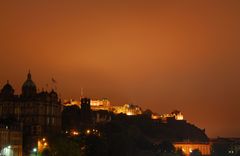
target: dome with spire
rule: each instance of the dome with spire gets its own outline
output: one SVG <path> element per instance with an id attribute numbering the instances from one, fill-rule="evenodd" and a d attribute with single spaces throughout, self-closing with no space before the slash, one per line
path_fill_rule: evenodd
<path id="1" fill-rule="evenodd" d="M 24 83 L 22 87 L 22 94 L 25 96 L 31 96 L 36 94 L 36 86 L 34 82 L 32 80 L 30 70 L 27 76 L 27 79 Z"/>
<path id="2" fill-rule="evenodd" d="M 5 84 L 1 91 L 1 94 L 6 95 L 13 95 L 14 93 L 14 89 L 13 88 L 9 83 L 9 81 L 7 81 L 7 84 Z"/>

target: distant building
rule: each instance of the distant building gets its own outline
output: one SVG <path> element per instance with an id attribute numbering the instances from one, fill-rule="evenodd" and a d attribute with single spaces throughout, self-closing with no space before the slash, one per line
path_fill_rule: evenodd
<path id="1" fill-rule="evenodd" d="M 9 125 L 1 124 L 0 127 L 0 155 L 3 156 L 22 156 L 22 140 L 23 136 L 22 135 L 21 126 L 19 125 Z"/>
<path id="2" fill-rule="evenodd" d="M 142 114 L 142 111 L 140 107 L 136 105 L 130 104 L 126 104 L 118 106 L 113 106 L 111 105 L 109 100 L 105 98 L 103 99 L 92 99 L 90 100 L 90 104 L 91 110 L 96 111 L 103 110 L 107 111 L 112 112 L 115 114 L 125 114 L 130 116 L 133 115 L 138 115 Z M 64 102 L 64 106 L 69 106 L 76 105 L 80 107 L 81 109 L 81 104 L 82 102 L 74 100 L 65 100 Z"/>
<path id="3" fill-rule="evenodd" d="M 90 99 L 90 105 L 92 110 L 110 110 L 111 108 L 110 101 L 108 99 L 104 98 L 105 99 Z M 81 99 L 80 101 L 71 99 L 69 100 L 64 100 L 64 106 L 69 106 L 76 105 L 80 107 L 81 109 Z"/>
<path id="4" fill-rule="evenodd" d="M 69 100 L 64 100 L 64 101 L 63 105 L 66 106 L 74 106 L 75 105 L 81 108 L 81 101 L 71 99 Z"/>
<path id="5" fill-rule="evenodd" d="M 219 138 L 211 139 L 212 151 L 212 155 L 215 156 L 235 155 L 240 154 L 240 138 L 225 138 L 217 137 Z"/>
<path id="6" fill-rule="evenodd" d="M 92 107 L 93 106 L 101 106 L 110 107 L 110 101 L 108 99 L 104 98 L 105 99 L 91 99 L 90 103 Z"/>
<path id="7" fill-rule="evenodd" d="M 92 116 L 91 112 L 90 99 L 88 98 L 82 98 L 81 101 L 81 121 L 85 124 L 91 124 L 92 122 Z"/>
<path id="8" fill-rule="evenodd" d="M 103 110 L 99 110 L 97 111 L 93 111 L 93 115 L 92 113 L 93 117 L 93 122 L 98 124 L 99 123 L 104 123 L 112 121 L 111 120 L 111 113 L 110 115 L 109 111 Z"/>
<path id="9" fill-rule="evenodd" d="M 210 156 L 211 154 L 211 145 L 207 142 L 177 142 L 173 143 L 175 148 L 178 149 L 182 150 L 183 152 L 186 156 L 190 156 L 190 155 L 193 151 L 194 150 L 198 149 L 201 153 L 204 156 Z"/>
<path id="10" fill-rule="evenodd" d="M 180 111 L 176 110 L 174 111 L 169 114 L 157 115 L 159 114 L 152 114 L 151 118 L 154 120 L 160 120 L 164 122 L 168 122 L 167 121 L 172 119 L 179 120 L 184 120 L 184 119 L 183 115 Z"/>
<path id="11" fill-rule="evenodd" d="M 93 110 L 97 110 L 95 111 L 100 110 L 104 110 L 111 111 L 111 105 L 109 100 L 105 98 L 103 99 L 91 99 L 90 105 L 91 103 L 91 109 Z"/>
<path id="12" fill-rule="evenodd" d="M 8 82 L 2 89 L 0 93 L 0 119 L 11 118 L 15 118 L 19 122 L 23 122 L 23 145 L 25 153 L 31 151 L 36 145 L 39 138 L 40 137 L 53 132 L 57 132 L 61 130 L 61 102 L 58 97 L 57 93 L 53 90 L 50 92 L 43 91 L 41 92 L 37 92 L 37 88 L 35 84 L 32 80 L 30 71 L 27 76 L 27 79 L 22 86 L 22 91 L 21 95 L 15 95 L 13 87 Z"/>
<path id="13" fill-rule="evenodd" d="M 125 114 L 130 116 L 135 115 L 141 115 L 142 113 L 142 111 L 140 107 L 136 105 L 128 104 L 126 104 L 122 106 L 113 106 L 113 113 L 118 114 L 122 114 L 120 113 Z"/>

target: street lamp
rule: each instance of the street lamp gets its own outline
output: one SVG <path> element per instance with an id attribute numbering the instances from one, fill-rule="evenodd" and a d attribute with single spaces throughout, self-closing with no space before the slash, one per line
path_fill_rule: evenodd
<path id="1" fill-rule="evenodd" d="M 33 151 L 35 154 L 37 156 L 37 148 L 35 148 L 37 147 L 33 148 Z"/>

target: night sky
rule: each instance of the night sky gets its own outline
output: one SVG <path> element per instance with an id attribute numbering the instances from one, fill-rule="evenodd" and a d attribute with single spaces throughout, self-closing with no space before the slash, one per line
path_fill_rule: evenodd
<path id="1" fill-rule="evenodd" d="M 240 0 L 212 1 L 136 1 L 132 0 L 126 1 L 77 1 L 43 0 L 0 1 L 0 84 L 1 88 L 8 79 L 18 94 L 30 68 L 30 70 L 39 90 L 52 88 L 51 83 L 53 77 L 57 82 L 57 89 L 63 99 L 79 99 L 81 88 L 84 88 L 84 96 L 95 98 L 107 97 L 115 105 L 130 103 L 139 105 L 145 109 L 150 108 L 153 112 L 168 113 L 175 109 L 181 110 L 187 120 L 201 128 L 206 128 L 206 132 L 210 137 L 223 136 L 240 137 L 240 126 L 239 122 L 240 102 Z"/>

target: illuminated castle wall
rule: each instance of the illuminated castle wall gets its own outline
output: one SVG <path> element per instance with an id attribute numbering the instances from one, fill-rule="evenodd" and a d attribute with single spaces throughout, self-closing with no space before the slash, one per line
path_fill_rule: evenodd
<path id="1" fill-rule="evenodd" d="M 113 106 L 112 109 L 113 107 L 113 112 L 116 114 L 122 114 L 120 113 L 125 114 L 130 116 L 133 115 L 138 115 L 142 114 L 142 111 L 140 107 L 136 105 L 129 104 L 125 104 L 122 106 Z"/>
<path id="2" fill-rule="evenodd" d="M 142 114 L 142 111 L 140 107 L 136 105 L 129 104 L 125 104 L 120 106 L 113 106 L 111 105 L 109 100 L 107 99 L 92 99 L 90 103 L 91 109 L 94 111 L 102 110 L 106 110 L 114 113 L 115 114 L 120 114 L 133 115 L 137 115 Z M 77 105 L 77 106 L 81 107 L 81 103 L 80 101 L 72 100 L 65 100 L 64 105 L 67 106 Z"/>
<path id="3" fill-rule="evenodd" d="M 160 119 L 163 121 L 167 121 L 168 118 L 175 118 L 175 120 L 184 120 L 183 114 L 179 111 L 176 110 L 172 112 L 172 113 L 160 115 L 156 114 L 152 114 L 151 118 L 155 120 Z"/>

